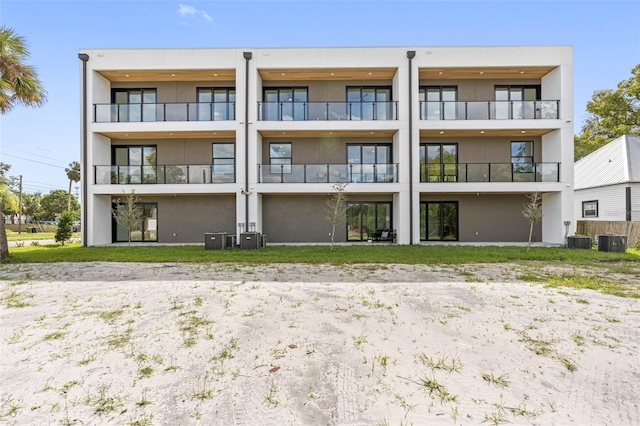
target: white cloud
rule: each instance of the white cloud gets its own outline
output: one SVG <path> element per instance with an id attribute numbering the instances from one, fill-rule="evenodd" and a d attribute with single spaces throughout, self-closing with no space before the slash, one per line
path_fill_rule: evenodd
<path id="1" fill-rule="evenodd" d="M 192 6 L 187 5 L 179 4 L 178 12 L 182 18 L 193 15 L 194 16 L 199 16 L 206 20 L 206 21 L 211 22 L 213 19 L 206 11 L 197 9 Z"/>

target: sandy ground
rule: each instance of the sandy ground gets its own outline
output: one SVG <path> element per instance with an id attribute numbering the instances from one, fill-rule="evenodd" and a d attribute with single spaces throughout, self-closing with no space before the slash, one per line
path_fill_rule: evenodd
<path id="1" fill-rule="evenodd" d="M 518 265 L 468 265 L 463 268 L 395 265 L 359 265 L 345 266 L 273 265 L 257 267 L 208 264 L 144 264 L 94 263 L 43 265 L 3 265 L 0 270 L 1 304 L 0 424 L 165 425 L 315 425 L 548 424 L 640 425 L 640 300 L 615 297 L 588 290 L 556 289 L 517 281 Z"/>

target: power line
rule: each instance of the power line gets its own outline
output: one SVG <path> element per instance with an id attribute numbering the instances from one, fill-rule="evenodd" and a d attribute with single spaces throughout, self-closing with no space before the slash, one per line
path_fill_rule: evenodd
<path id="1" fill-rule="evenodd" d="M 8 146 L 0 144 L 0 148 L 1 147 L 5 149 L 9 149 L 29 154 L 34 156 L 59 162 L 64 163 L 64 162 L 65 161 L 54 158 L 41 155 L 28 151 L 23 150 Z"/>
<path id="2" fill-rule="evenodd" d="M 62 169 L 66 168 L 65 167 L 48 163 L 43 162 L 30 159 L 13 155 L 4 153 L 3 155 L 28 161 L 45 165 Z"/>

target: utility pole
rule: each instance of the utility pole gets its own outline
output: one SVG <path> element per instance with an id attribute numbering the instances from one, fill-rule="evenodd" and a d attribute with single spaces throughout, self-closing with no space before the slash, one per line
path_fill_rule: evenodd
<path id="1" fill-rule="evenodd" d="M 19 203 L 18 224 L 18 233 L 21 234 L 21 229 L 22 209 L 22 175 L 19 175 Z"/>

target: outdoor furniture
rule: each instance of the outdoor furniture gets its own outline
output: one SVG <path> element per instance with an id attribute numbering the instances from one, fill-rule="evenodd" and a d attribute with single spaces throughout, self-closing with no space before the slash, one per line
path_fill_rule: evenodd
<path id="1" fill-rule="evenodd" d="M 375 231 L 375 232 L 371 234 L 370 239 L 373 241 L 388 241 L 392 243 L 395 243 L 396 237 L 396 232 L 395 230 L 385 229 L 380 229 Z"/>

